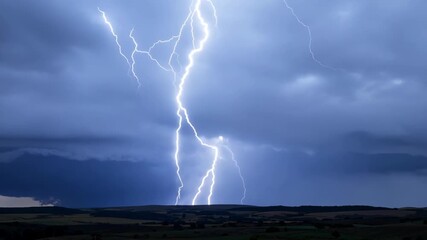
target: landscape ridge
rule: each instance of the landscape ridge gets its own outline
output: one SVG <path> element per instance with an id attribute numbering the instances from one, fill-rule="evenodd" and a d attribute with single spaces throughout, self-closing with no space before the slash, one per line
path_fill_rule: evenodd
<path id="1" fill-rule="evenodd" d="M 20 208 L 0 208 L 0 239 L 61 239 L 65 240 L 76 239 L 199 239 L 300 239 L 408 239 L 421 240 L 427 236 L 427 208 L 392 208 L 361 205 L 327 206 L 284 206 L 280 205 L 270 206 L 261 206 L 230 204 L 219 204 L 217 205 L 197 205 L 193 206 L 155 205 L 95 208 L 69 208 L 57 206 Z"/>

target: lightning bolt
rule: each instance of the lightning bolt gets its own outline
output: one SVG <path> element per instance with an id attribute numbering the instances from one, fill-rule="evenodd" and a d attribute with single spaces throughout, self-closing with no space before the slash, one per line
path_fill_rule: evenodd
<path id="1" fill-rule="evenodd" d="M 184 91 L 184 87 L 187 80 L 194 65 L 194 58 L 196 54 L 202 52 L 210 36 L 209 25 L 203 17 L 200 9 L 202 0 L 197 0 L 192 11 L 190 13 L 181 28 L 180 34 L 189 20 L 190 20 L 193 48 L 188 57 L 188 64 L 185 68 L 184 73 L 179 81 L 178 92 L 176 96 L 176 101 L 178 108 L 176 113 L 179 120 L 178 128 L 176 130 L 176 142 L 175 161 L 178 168 L 177 174 L 179 175 L 179 160 L 180 138 L 180 132 L 182 128 L 183 119 L 185 118 L 186 122 L 193 131 L 195 137 L 201 145 L 213 151 L 214 155 L 214 158 L 212 162 L 211 168 L 207 171 L 200 184 L 197 193 L 193 196 L 192 205 L 196 204 L 198 198 L 201 193 L 206 181 L 209 176 L 211 177 L 211 184 L 208 199 L 208 205 L 210 205 L 215 183 L 215 169 L 219 154 L 219 150 L 217 146 L 211 145 L 207 143 L 200 137 L 189 116 L 188 111 L 184 106 L 182 102 L 182 98 Z M 194 17 L 196 17 L 202 27 L 203 37 L 199 42 L 197 48 L 194 38 Z M 178 191 L 175 204 L 179 203 L 181 190 L 184 186 L 181 178 L 181 185 Z M 177 42 L 178 42 L 181 37 L 179 37 Z M 176 44 L 174 48 L 175 50 L 177 45 Z"/>
<path id="2" fill-rule="evenodd" d="M 283 0 L 284 3 L 287 9 L 289 9 L 290 12 L 299 24 L 305 28 L 306 28 L 308 34 L 309 40 L 308 48 L 312 59 L 318 64 L 323 67 L 326 68 L 337 71 L 338 69 L 327 65 L 322 62 L 316 57 L 314 52 L 313 50 L 312 43 L 313 41 L 312 34 L 310 26 L 304 23 L 298 16 L 295 12 L 293 8 L 288 4 L 287 0 Z"/>
<path id="3" fill-rule="evenodd" d="M 118 47 L 120 55 L 125 58 L 133 77 L 138 81 L 138 87 L 142 85 L 136 73 L 136 54 L 141 54 L 145 55 L 163 70 L 173 74 L 174 84 L 178 84 L 175 99 L 177 107 L 176 114 L 178 121 L 178 125 L 175 131 L 175 146 L 174 159 L 176 167 L 176 174 L 179 181 L 179 185 L 175 201 L 175 205 L 179 204 L 181 198 L 181 194 L 184 184 L 181 174 L 180 158 L 181 140 L 181 131 L 185 122 L 191 129 L 195 138 L 201 146 L 212 151 L 213 155 L 212 164 L 202 179 L 192 200 L 192 204 L 195 205 L 204 187 L 207 180 L 210 179 L 209 194 L 207 200 L 208 204 L 211 204 L 214 191 L 215 181 L 216 177 L 215 172 L 219 156 L 219 147 L 208 143 L 202 139 L 191 120 L 187 109 L 181 100 L 184 94 L 186 81 L 187 81 L 195 64 L 195 57 L 203 51 L 210 35 L 210 31 L 209 24 L 203 16 L 201 8 L 203 3 L 207 3 L 211 7 L 216 25 L 218 21 L 216 8 L 211 0 L 193 0 L 189 8 L 189 11 L 177 34 L 165 40 L 159 40 L 146 50 L 140 50 L 138 43 L 134 35 L 134 29 L 130 30 L 129 37 L 133 41 L 134 47 L 129 60 L 123 52 L 116 33 L 112 25 L 104 12 L 98 8 L 98 10 L 102 15 L 105 23 L 108 25 Z M 184 30 L 190 27 L 192 48 L 187 57 L 188 62 L 184 69 L 182 76 L 178 78 L 179 75 L 174 66 L 174 59 L 182 67 L 178 58 L 179 56 L 177 50 L 181 43 L 182 38 L 184 34 Z M 162 65 L 159 60 L 152 55 L 152 50 L 162 44 L 173 44 L 173 48 L 169 55 L 167 66 Z M 202 30 L 202 38 L 197 41 L 195 31 L 195 24 L 200 25 Z"/>

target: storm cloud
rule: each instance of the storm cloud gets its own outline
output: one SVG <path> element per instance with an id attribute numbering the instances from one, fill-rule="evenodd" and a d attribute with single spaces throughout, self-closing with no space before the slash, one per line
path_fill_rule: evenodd
<path id="1" fill-rule="evenodd" d="M 281 0 L 215 1 L 219 26 L 211 29 L 212 33 L 204 52 L 198 56 L 184 93 L 184 101 L 201 135 L 208 140 L 223 135 L 235 152 L 248 183 L 247 204 L 368 204 L 392 206 L 420 206 L 427 201 L 427 193 L 420 190 L 427 188 L 427 126 L 426 64 L 427 58 L 426 2 L 421 0 L 344 0 L 319 1 L 313 0 L 287 0 L 301 19 L 312 28 L 312 49 L 317 59 L 334 69 L 322 67 L 310 56 L 308 33 L 294 18 Z M 173 77 L 139 55 L 136 70 L 143 82 L 141 89 L 128 74 L 128 66 L 118 53 L 114 40 L 98 11 L 98 6 L 106 11 L 117 31 L 125 53 L 129 54 L 133 46 L 128 34 L 133 27 L 141 48 L 147 48 L 155 41 L 175 34 L 186 14 L 191 1 L 77 1 L 69 2 L 46 0 L 28 2 L 2 0 L 0 4 L 0 161 L 2 174 L 0 196 L 30 197 L 42 201 L 57 199 L 66 206 L 131 205 L 154 203 L 173 203 L 177 180 L 174 172 L 173 151 L 176 124 Z M 210 160 L 190 141 L 191 132 L 184 128 L 184 140 L 190 144 L 183 151 L 183 173 L 188 186 L 184 193 L 190 196 Z M 218 185 L 214 200 L 218 203 L 240 202 L 240 183 L 229 157 L 220 160 Z M 57 180 L 66 166 L 71 169 L 69 183 L 74 193 L 66 193 Z M 23 172 L 42 183 L 19 180 L 19 172 Z M 93 195 L 84 194 L 91 189 L 101 189 Z M 85 172 L 82 178 L 71 177 L 78 172 Z M 153 53 L 160 58 L 165 54 L 160 50 Z"/>

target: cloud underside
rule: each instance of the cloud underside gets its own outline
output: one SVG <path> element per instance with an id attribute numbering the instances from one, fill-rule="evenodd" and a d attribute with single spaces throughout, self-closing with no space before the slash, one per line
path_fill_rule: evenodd
<path id="1" fill-rule="evenodd" d="M 287 0 L 301 20 L 312 28 L 312 51 L 321 62 L 338 70 L 322 67 L 310 55 L 307 29 L 298 23 L 281 1 L 217 1 L 218 27 L 213 29 L 205 51 L 198 55 L 184 92 L 183 101 L 200 133 L 206 139 L 225 136 L 238 157 L 252 194 L 247 198 L 250 204 L 310 203 L 310 199 L 319 199 L 319 203 L 353 203 L 352 198 L 368 204 L 382 203 L 391 205 L 418 204 L 427 199 L 426 195 L 409 191 L 408 186 L 424 187 L 427 142 L 426 83 L 427 33 L 424 29 L 426 2 L 421 0 L 407 2 L 383 0 L 339 1 L 318 2 Z M 128 66 L 118 52 L 114 40 L 99 14 L 96 3 L 84 1 L 68 3 L 51 0 L 43 0 L 35 2 L 0 1 L 0 163 L 2 167 L 0 195 L 33 198 L 37 201 L 59 200 L 67 206 L 84 206 L 149 203 L 168 203 L 175 193 L 177 183 L 172 158 L 176 120 L 175 90 L 171 74 L 163 71 L 143 56 L 137 56 L 136 71 L 144 82 L 141 89 L 128 74 Z M 133 27 L 141 48 L 146 49 L 155 41 L 176 34 L 180 23 L 188 12 L 188 2 L 151 1 L 122 3 L 100 2 L 115 27 L 125 54 L 130 54 L 133 46 L 128 34 Z M 210 159 L 208 153 L 197 146 L 191 137 L 191 130 L 184 127 L 182 157 L 189 184 L 187 195 L 193 195 L 191 182 L 198 182 Z M 224 170 L 228 163 L 223 163 L 223 179 L 233 181 L 229 189 L 219 184 L 216 202 L 237 202 L 240 192 L 233 168 Z M 164 62 L 166 52 L 171 46 L 166 44 L 152 53 Z M 320 189 L 316 196 L 299 192 L 303 188 Z M 186 65 L 187 47 L 182 47 L 179 61 Z M 355 187 L 354 195 L 338 196 L 338 192 Z M 358 179 L 367 176 L 365 184 L 372 186 L 364 191 Z M 275 193 L 260 197 L 266 188 Z M 191 47 L 191 42 L 183 38 L 184 46 Z M 286 174 L 273 174 L 278 169 Z M 315 182 L 328 186 L 320 188 Z M 291 181 L 291 175 L 300 181 Z"/>

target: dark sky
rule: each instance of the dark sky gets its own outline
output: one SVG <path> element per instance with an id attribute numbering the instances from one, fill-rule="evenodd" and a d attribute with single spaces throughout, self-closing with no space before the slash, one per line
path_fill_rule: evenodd
<path id="1" fill-rule="evenodd" d="M 293 16 L 282 0 L 214 0 L 218 17 L 217 28 L 208 5 L 204 0 L 203 12 L 211 26 L 211 34 L 204 51 L 198 55 L 185 89 L 183 100 L 201 136 L 208 141 L 221 135 L 233 150 L 246 180 L 247 189 L 246 204 L 319 205 L 363 204 L 383 206 L 427 206 L 427 65 L 427 14 L 427 1 L 420 0 L 287 0 L 300 19 L 311 28 L 313 53 L 318 60 L 334 69 L 321 66 L 310 55 L 308 32 Z M 192 1 L 183 0 L 71 1 L 41 0 L 36 1 L 0 0 L 0 206 L 9 206 L 14 197 L 26 197 L 28 203 L 54 203 L 74 207 L 152 204 L 173 204 L 178 185 L 173 157 L 175 129 L 177 125 L 175 95 L 172 75 L 160 69 L 146 57 L 138 55 L 136 69 L 144 85 L 140 88 L 128 74 L 128 65 L 120 55 L 114 41 L 97 8 L 105 10 L 117 32 L 125 54 L 129 55 L 134 47 L 128 33 L 133 27 L 140 47 L 147 50 L 153 42 L 176 35 Z M 182 166 L 185 185 L 181 204 L 189 204 L 199 182 L 211 161 L 211 153 L 197 145 L 189 128 L 183 128 Z M 225 151 L 219 161 L 213 203 L 239 203 L 242 191 L 238 171 Z M 181 64 L 187 65 L 186 55 L 191 48 L 188 31 L 179 51 Z M 171 45 L 164 45 L 152 53 L 164 63 Z M 206 195 L 199 202 L 204 203 Z"/>

